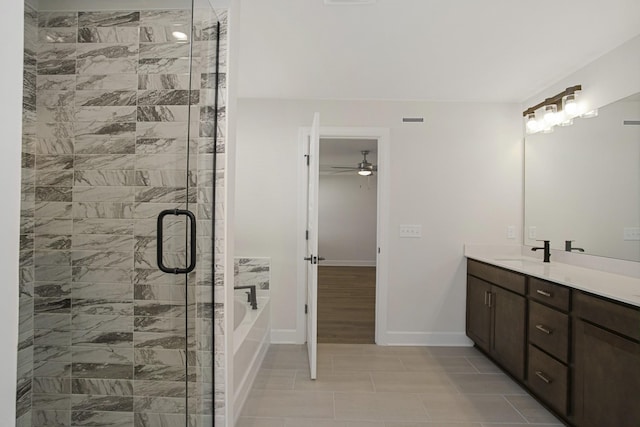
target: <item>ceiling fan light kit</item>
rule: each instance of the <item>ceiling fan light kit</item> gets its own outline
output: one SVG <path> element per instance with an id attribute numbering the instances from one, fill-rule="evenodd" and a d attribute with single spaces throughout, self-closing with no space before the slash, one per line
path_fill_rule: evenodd
<path id="1" fill-rule="evenodd" d="M 338 171 L 337 173 L 350 171 L 354 171 L 358 173 L 358 175 L 363 176 L 369 176 L 373 175 L 373 172 L 377 171 L 377 166 L 369 162 L 366 157 L 371 151 L 365 150 L 360 152 L 363 156 L 363 160 L 358 163 L 356 167 L 351 167 L 333 166 L 332 169 L 342 169 L 342 171 Z"/>

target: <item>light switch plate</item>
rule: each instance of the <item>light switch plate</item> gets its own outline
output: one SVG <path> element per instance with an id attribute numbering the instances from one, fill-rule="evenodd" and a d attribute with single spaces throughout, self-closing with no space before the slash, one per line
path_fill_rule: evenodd
<path id="1" fill-rule="evenodd" d="M 537 237 L 537 231 L 536 226 L 529 226 L 528 229 L 528 238 L 531 239 L 536 239 Z"/>
<path id="2" fill-rule="evenodd" d="M 400 225 L 400 233 L 399 233 L 401 238 L 421 238 L 421 225 Z"/>
<path id="3" fill-rule="evenodd" d="M 515 226 L 512 225 L 507 227 L 507 238 L 510 239 L 515 239 L 516 236 L 514 235 L 516 234 L 515 230 Z"/>

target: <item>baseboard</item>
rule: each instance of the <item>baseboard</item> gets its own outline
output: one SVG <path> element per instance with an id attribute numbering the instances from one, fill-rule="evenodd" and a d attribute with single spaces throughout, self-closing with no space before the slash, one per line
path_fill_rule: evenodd
<path id="1" fill-rule="evenodd" d="M 271 344 L 303 344 L 298 339 L 299 335 L 297 329 L 271 329 Z"/>
<path id="2" fill-rule="evenodd" d="M 376 260 L 371 261 L 363 260 L 324 260 L 318 265 L 323 266 L 348 267 L 376 267 Z"/>
<path id="3" fill-rule="evenodd" d="M 384 342 L 380 345 L 413 346 L 445 346 L 468 347 L 473 346 L 473 342 L 463 333 L 447 333 L 433 332 L 429 333 L 417 332 L 388 332 L 383 336 Z"/>

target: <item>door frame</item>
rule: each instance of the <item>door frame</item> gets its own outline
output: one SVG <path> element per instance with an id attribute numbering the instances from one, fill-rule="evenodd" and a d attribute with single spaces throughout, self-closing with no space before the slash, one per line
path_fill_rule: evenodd
<path id="1" fill-rule="evenodd" d="M 377 201 L 377 243 L 378 253 L 376 259 L 376 293 L 375 316 L 375 344 L 380 345 L 387 345 L 387 327 L 389 248 L 388 240 L 389 236 L 390 180 L 390 130 L 386 128 L 364 127 L 320 127 L 320 138 L 331 139 L 376 139 L 378 144 Z M 311 129 L 307 126 L 299 129 L 298 147 L 299 155 L 298 169 L 297 258 L 297 279 L 296 342 L 300 344 L 306 342 L 306 316 L 304 308 L 307 299 L 306 290 L 306 264 L 304 260 L 306 248 L 305 234 L 306 230 L 306 164 L 304 156 L 306 152 L 306 142 Z"/>

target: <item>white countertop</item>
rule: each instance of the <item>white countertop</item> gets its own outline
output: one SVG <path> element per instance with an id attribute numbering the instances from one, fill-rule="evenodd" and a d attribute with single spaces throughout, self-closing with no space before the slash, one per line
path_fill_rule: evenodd
<path id="1" fill-rule="evenodd" d="M 553 256 L 550 263 L 543 263 L 540 257 L 523 256 L 521 246 L 511 246 L 465 245 L 464 255 L 469 258 L 553 282 L 621 302 L 640 307 L 640 278 L 632 277 L 553 261 Z"/>

